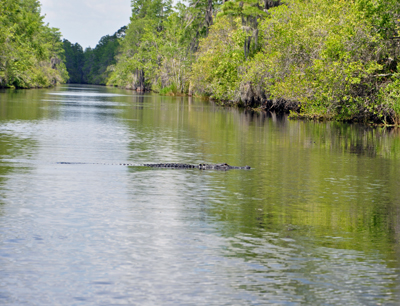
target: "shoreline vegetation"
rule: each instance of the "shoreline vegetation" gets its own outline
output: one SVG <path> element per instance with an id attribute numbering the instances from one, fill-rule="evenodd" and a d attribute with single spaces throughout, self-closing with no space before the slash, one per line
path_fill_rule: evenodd
<path id="1" fill-rule="evenodd" d="M 16 1 L 14 0 L 0 0 L 0 88 L 37 88 L 48 87 L 63 83 L 68 80 L 68 74 L 65 64 L 64 51 L 62 47 L 61 34 L 56 28 L 52 28 L 44 24 L 41 14 L 39 1 L 33 0 Z"/>
<path id="2" fill-rule="evenodd" d="M 79 44 L 72 44 L 67 39 L 61 42 L 59 32 L 41 24 L 39 28 L 53 34 L 47 36 L 48 41 L 53 41 L 53 51 L 38 52 L 38 63 L 51 63 L 56 59 L 57 78 L 47 78 L 51 81 L 31 83 L 51 85 L 66 80 L 65 67 L 69 75 L 69 83 L 82 83 L 115 86 L 140 92 L 153 91 L 165 95 L 184 95 L 206 97 L 223 105 L 233 105 L 255 109 L 290 113 L 291 118 L 322 120 L 332 120 L 400 126 L 400 2 L 396 0 L 323 0 L 190 0 L 173 5 L 171 0 L 131 0 L 132 14 L 130 23 L 111 36 L 105 35 L 95 48 L 83 50 Z M 16 32 L 11 17 L 18 14 L 4 15 L 7 10 L 13 12 L 13 7 L 33 5 L 38 11 L 39 1 L 29 0 L 15 3 L 10 0 L 0 0 L 2 4 L 0 24 L 5 30 L 0 33 L 0 43 L 13 40 L 25 46 L 25 39 L 15 39 L 19 34 L 22 38 L 23 28 Z M 0 47 L 0 86 L 35 87 L 25 82 L 16 82 L 16 78 L 4 77 L 10 70 L 10 60 L 4 62 L 5 47 Z M 31 38 L 33 48 L 38 35 Z M 36 13 L 41 22 L 40 11 Z M 40 64 L 32 67 L 47 67 Z"/>

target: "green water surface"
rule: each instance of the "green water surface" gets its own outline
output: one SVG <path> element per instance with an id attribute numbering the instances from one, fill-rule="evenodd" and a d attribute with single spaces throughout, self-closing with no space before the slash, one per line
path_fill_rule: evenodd
<path id="1" fill-rule="evenodd" d="M 334 122 L 321 123 L 289 120 L 284 116 L 221 107 L 196 98 L 159 96 L 155 94 L 138 94 L 120 89 L 80 85 L 64 86 L 55 89 L 0 91 L 0 304 L 11 305 L 29 304 L 36 305 L 261 305 L 395 305 L 399 304 L 400 172 L 400 131 Z M 155 169 L 109 165 L 127 162 L 137 164 L 167 162 L 190 163 L 226 163 L 237 166 L 251 165 L 251 170 L 214 171 Z M 67 165 L 58 162 L 84 163 Z"/>

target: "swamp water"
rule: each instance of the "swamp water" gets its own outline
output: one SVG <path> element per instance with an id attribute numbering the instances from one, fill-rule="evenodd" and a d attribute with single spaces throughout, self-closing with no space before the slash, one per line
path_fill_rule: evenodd
<path id="1" fill-rule="evenodd" d="M 196 99 L 142 95 L 119 89 L 90 86 L 64 86 L 53 89 L 0 92 L 0 305 L 345 305 L 395 305 L 399 303 L 400 277 L 400 132 L 347 124 L 306 122 L 221 107 Z M 237 166 L 251 165 L 252 170 L 202 171 L 195 169 L 156 169 L 106 164 L 127 162 L 136 164 L 166 162 L 191 163 L 226 163 Z M 56 162 L 75 162 L 88 164 L 60 164 Z"/>

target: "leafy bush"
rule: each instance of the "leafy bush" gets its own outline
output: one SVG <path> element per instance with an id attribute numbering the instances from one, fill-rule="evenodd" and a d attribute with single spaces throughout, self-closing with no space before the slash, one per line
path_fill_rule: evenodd
<path id="1" fill-rule="evenodd" d="M 226 16 L 217 19 L 217 21 L 210 29 L 209 35 L 200 42 L 200 47 L 197 56 L 197 61 L 193 64 L 191 82 L 194 90 L 201 95 L 208 95 L 221 100 L 233 100 L 238 101 L 240 98 L 239 86 L 241 77 L 240 74 L 240 68 L 243 64 L 245 59 L 244 56 L 243 45 L 245 34 L 240 28 L 238 21 Z"/>
<path id="2" fill-rule="evenodd" d="M 249 63 L 247 67 L 247 75 L 241 82 L 262 83 L 263 88 L 271 98 L 282 98 L 301 102 L 303 116 L 333 118 L 343 120 L 366 120 L 374 114 L 369 111 L 376 102 L 380 86 L 378 75 L 385 69 L 383 63 L 388 54 L 384 38 L 378 34 L 374 26 L 354 2 L 317 0 L 304 1 L 292 0 L 283 5 L 271 10 L 270 17 L 262 22 L 260 27 L 263 32 L 264 46 L 262 52 L 258 53 Z"/>
<path id="3" fill-rule="evenodd" d="M 178 86 L 177 88 L 176 84 L 171 84 L 170 86 L 162 88 L 159 92 L 161 95 L 176 95 L 178 92 Z"/>
<path id="4" fill-rule="evenodd" d="M 392 78 L 393 81 L 387 84 L 388 85 L 380 89 L 378 102 L 380 107 L 375 107 L 374 112 L 381 118 L 384 123 L 393 123 L 400 126 L 400 73 L 395 73 Z"/>
<path id="5" fill-rule="evenodd" d="M 39 1 L 33 0 L 20 1 L 6 0 L 0 0 L 0 87 L 15 87 L 19 88 L 42 87 L 48 87 L 66 81 L 68 77 L 64 62 L 64 58 L 61 40 L 61 35 L 57 29 L 44 25 L 43 18 L 40 14 L 40 5 Z"/>

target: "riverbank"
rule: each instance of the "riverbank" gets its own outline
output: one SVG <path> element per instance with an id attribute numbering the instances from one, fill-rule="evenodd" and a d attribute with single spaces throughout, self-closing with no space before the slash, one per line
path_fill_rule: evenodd
<path id="1" fill-rule="evenodd" d="M 353 115 L 349 118 L 338 118 L 331 114 L 311 113 L 303 112 L 304 108 L 299 101 L 292 101 L 282 98 L 272 99 L 268 99 L 260 94 L 256 95 L 251 90 L 246 92 L 241 95 L 244 100 L 234 101 L 219 100 L 212 96 L 200 95 L 186 93 L 167 91 L 160 92 L 148 89 L 141 91 L 127 87 L 109 86 L 133 91 L 139 93 L 143 93 L 150 92 L 158 94 L 162 96 L 191 97 L 209 101 L 221 106 L 242 108 L 253 111 L 262 112 L 272 112 L 284 114 L 288 114 L 290 119 L 318 121 L 339 121 L 349 123 L 363 123 L 367 125 L 394 127 L 400 126 L 395 120 L 396 113 L 391 109 L 387 108 L 384 110 L 387 115 L 392 117 L 381 118 L 383 117 L 379 114 L 383 112 L 383 105 L 381 105 L 381 112 L 373 112 L 366 108 L 358 113 Z"/>
<path id="2" fill-rule="evenodd" d="M 243 2 L 243 10 L 230 0 L 210 12 L 199 4 L 199 12 L 204 10 L 208 23 L 204 24 L 200 12 L 197 19 L 190 18 L 190 8 L 180 7 L 176 13 L 171 11 L 165 25 L 158 15 L 133 15 L 125 37 L 121 42 L 120 54 L 116 63 L 110 69 L 108 84 L 124 87 L 155 89 L 160 92 L 188 93 L 200 96 L 208 96 L 222 104 L 240 105 L 255 109 L 292 112 L 293 117 L 323 120 L 353 121 L 389 125 L 400 125 L 400 75 L 398 71 L 400 39 L 399 30 L 400 3 L 396 1 L 376 1 L 368 0 L 349 2 L 321 0 L 300 1 L 296 0 L 275 1 L 264 10 L 253 7 L 251 3 Z M 162 29 L 155 29 L 154 24 L 164 24 Z M 144 30 L 139 36 L 138 29 Z"/>

